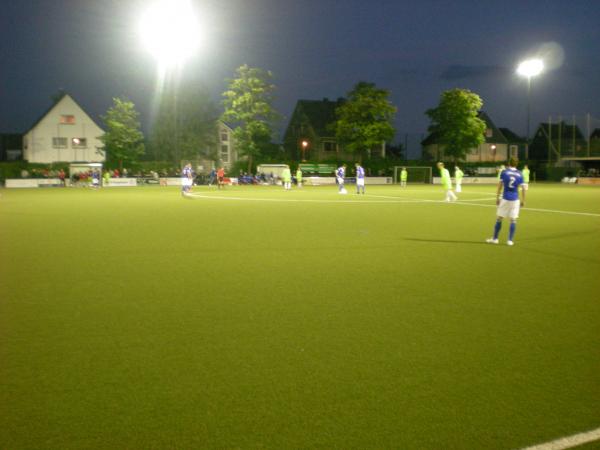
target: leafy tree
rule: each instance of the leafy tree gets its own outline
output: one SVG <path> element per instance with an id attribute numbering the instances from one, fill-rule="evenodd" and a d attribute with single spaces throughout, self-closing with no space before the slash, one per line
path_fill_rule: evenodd
<path id="1" fill-rule="evenodd" d="M 119 167 L 122 171 L 124 162 L 132 163 L 137 161 L 140 156 L 145 153 L 144 138 L 142 131 L 139 118 L 139 114 L 136 110 L 134 104 L 126 98 L 113 98 L 113 105 L 102 118 L 105 124 L 106 129 L 105 134 L 99 138 L 104 143 L 103 151 L 107 153 L 108 159 L 119 161 Z"/>
<path id="2" fill-rule="evenodd" d="M 258 68 L 253 68 L 243 64 L 236 71 L 236 78 L 229 80 L 228 88 L 223 94 L 225 111 L 222 116 L 223 120 L 237 125 L 234 130 L 235 145 L 240 156 L 246 156 L 248 160 L 248 171 L 251 172 L 254 159 L 264 154 L 270 146 L 272 134 L 272 123 L 279 117 L 272 106 L 275 87 L 271 81 L 273 77 L 271 72 Z"/>
<path id="3" fill-rule="evenodd" d="M 184 159 L 206 158 L 212 160 L 217 160 L 217 128 L 218 112 L 208 93 L 203 89 L 186 82 L 177 85 L 173 84 L 166 86 L 161 95 L 158 106 L 158 110 L 153 123 L 150 142 L 154 158 L 170 161 L 177 165 Z"/>
<path id="4" fill-rule="evenodd" d="M 335 131 L 337 140 L 347 151 L 358 153 L 362 156 L 363 152 L 368 152 L 381 146 L 382 142 L 390 141 L 396 132 L 392 124 L 397 108 L 389 100 L 389 91 L 376 88 L 374 83 L 359 82 L 348 95 L 348 100 L 336 109 L 337 120 L 335 124 Z"/>
<path id="5" fill-rule="evenodd" d="M 481 98 L 476 94 L 464 89 L 452 89 L 442 93 L 438 107 L 433 109 L 429 109 L 426 113 L 431 120 L 431 124 L 428 128 L 429 132 L 436 135 L 440 144 L 444 145 L 444 154 L 455 159 L 464 159 L 469 150 L 477 147 L 484 142 L 485 122 L 478 117 L 478 112 L 483 104 Z"/>

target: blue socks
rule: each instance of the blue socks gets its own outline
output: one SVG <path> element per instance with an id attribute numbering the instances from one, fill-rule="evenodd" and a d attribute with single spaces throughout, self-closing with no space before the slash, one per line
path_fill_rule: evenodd
<path id="1" fill-rule="evenodd" d="M 494 229 L 494 234 L 493 238 L 498 240 L 498 236 L 502 226 L 502 221 L 498 220 L 495 224 Z"/>
<path id="2" fill-rule="evenodd" d="M 509 240 L 512 241 L 513 241 L 514 236 L 516 229 L 516 224 L 515 222 L 511 222 L 510 224 L 509 233 Z"/>

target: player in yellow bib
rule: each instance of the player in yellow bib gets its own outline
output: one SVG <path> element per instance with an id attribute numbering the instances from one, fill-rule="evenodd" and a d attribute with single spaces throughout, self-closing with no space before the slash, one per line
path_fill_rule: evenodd
<path id="1" fill-rule="evenodd" d="M 457 201 L 457 196 L 453 193 L 452 182 L 449 171 L 444 166 L 444 162 L 438 162 L 436 167 L 440 170 L 441 183 L 446 192 L 445 202 Z"/>
<path id="2" fill-rule="evenodd" d="M 461 194 L 462 190 L 462 180 L 464 176 L 464 174 L 461 169 L 457 166 L 455 166 L 455 178 L 456 192 Z"/>
<path id="3" fill-rule="evenodd" d="M 523 190 L 527 191 L 528 189 L 529 184 L 530 180 L 530 171 L 528 167 L 528 165 L 524 165 L 524 167 L 522 171 L 521 172 L 523 180 L 522 186 Z"/>
<path id="4" fill-rule="evenodd" d="M 288 166 L 287 168 L 284 168 L 281 174 L 282 180 L 284 187 L 285 190 L 290 190 L 291 188 L 291 172 Z"/>

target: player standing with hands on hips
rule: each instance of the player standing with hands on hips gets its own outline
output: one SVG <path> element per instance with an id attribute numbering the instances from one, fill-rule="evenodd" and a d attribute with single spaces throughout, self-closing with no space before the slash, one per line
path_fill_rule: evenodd
<path id="1" fill-rule="evenodd" d="M 365 193 L 365 172 L 363 167 L 358 163 L 355 164 L 356 170 L 356 194 L 360 194 L 361 189 L 363 196 Z"/>
<path id="2" fill-rule="evenodd" d="M 342 164 L 336 171 L 336 180 L 338 185 L 339 193 L 342 194 L 347 194 L 347 192 L 344 186 L 345 176 L 346 164 Z"/>
<path id="3" fill-rule="evenodd" d="M 498 237 L 502 226 L 502 222 L 505 217 L 510 218 L 509 238 L 506 244 L 510 246 L 514 245 L 514 236 L 516 229 L 516 222 L 519 215 L 520 206 L 524 206 L 525 202 L 525 190 L 523 184 L 523 178 L 520 171 L 516 170 L 517 162 L 515 158 L 510 158 L 508 165 L 509 167 L 501 172 L 497 190 L 497 219 L 495 224 L 493 237 L 485 241 L 492 244 L 498 244 Z M 521 196 L 519 196 L 519 188 L 521 192 Z"/>

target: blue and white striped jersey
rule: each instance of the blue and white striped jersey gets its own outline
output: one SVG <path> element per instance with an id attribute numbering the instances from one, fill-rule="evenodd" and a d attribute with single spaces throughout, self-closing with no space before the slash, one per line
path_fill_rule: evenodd
<path id="1" fill-rule="evenodd" d="M 363 179 L 365 176 L 365 172 L 363 167 L 361 166 L 357 166 L 356 170 L 356 174 L 357 178 Z"/>

